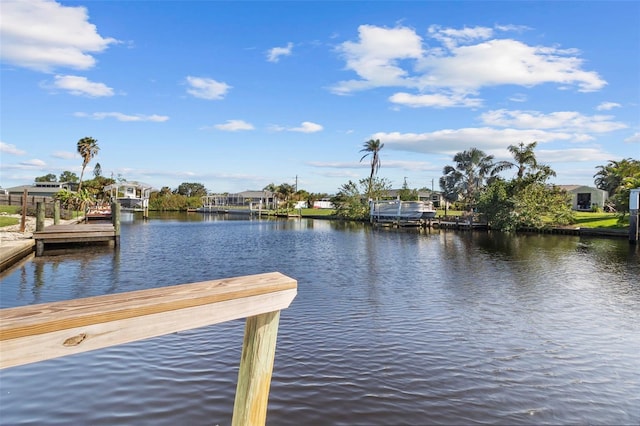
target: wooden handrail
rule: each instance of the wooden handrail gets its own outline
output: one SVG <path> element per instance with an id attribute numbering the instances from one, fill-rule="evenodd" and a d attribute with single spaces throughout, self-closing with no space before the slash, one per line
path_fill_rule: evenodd
<path id="1" fill-rule="evenodd" d="M 16 366 L 130 342 L 246 317 L 245 335 L 234 408 L 233 424 L 265 424 L 266 408 L 274 358 L 280 310 L 288 307 L 297 294 L 297 281 L 278 272 L 269 273 L 144 290 L 4 309 L 0 310 L 0 368 Z"/>

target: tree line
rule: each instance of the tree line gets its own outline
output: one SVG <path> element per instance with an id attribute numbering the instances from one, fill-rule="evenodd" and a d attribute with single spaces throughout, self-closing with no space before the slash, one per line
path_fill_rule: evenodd
<path id="1" fill-rule="evenodd" d="M 570 196 L 561 188 L 548 181 L 557 174 L 551 167 L 538 161 L 535 152 L 537 141 L 528 144 L 522 143 L 507 147 L 514 161 L 495 161 L 494 157 L 474 147 L 454 154 L 452 165 L 446 165 L 439 180 L 440 191 L 445 202 L 445 215 L 449 206 L 470 213 L 483 215 L 493 229 L 508 231 L 524 228 L 542 228 L 548 224 L 561 225 L 572 223 L 574 219 Z M 378 140 L 368 140 L 360 151 L 365 153 L 360 160 L 370 157 L 370 176 L 357 182 L 351 180 L 342 186 L 333 198 L 337 216 L 350 219 L 362 220 L 368 217 L 368 201 L 385 197 L 390 188 L 390 181 L 376 176 L 381 165 L 380 152 L 385 145 Z M 609 198 L 606 205 L 596 207 L 620 213 L 622 219 L 629 208 L 630 189 L 640 187 L 640 161 L 630 158 L 610 162 L 606 165 L 598 167 L 594 182 L 597 188 L 607 191 Z M 400 196 L 402 200 L 417 199 L 417 194 L 408 188 L 405 180 Z M 502 173 L 510 169 L 516 169 L 513 178 L 505 179 Z"/>
<path id="2" fill-rule="evenodd" d="M 494 157 L 474 147 L 454 155 L 452 165 L 446 165 L 439 180 L 439 185 L 445 204 L 445 215 L 450 205 L 458 210 L 484 215 L 493 229 L 509 231 L 524 227 L 539 228 L 550 222 L 558 226 L 573 222 L 573 215 L 568 194 L 557 186 L 549 183 L 550 178 L 555 177 L 556 173 L 551 167 L 538 161 L 535 152 L 538 142 L 521 143 L 507 147 L 514 161 L 495 161 Z M 343 184 L 330 199 L 335 207 L 335 217 L 353 220 L 366 220 L 369 213 L 368 201 L 386 197 L 392 183 L 387 179 L 376 176 L 382 164 L 380 154 L 385 144 L 378 139 L 370 139 L 362 145 L 360 162 L 369 157 L 370 170 L 368 177 Z M 79 208 L 87 203 L 104 199 L 103 187 L 126 180 L 119 175 L 116 179 L 103 177 L 100 162 L 94 167 L 92 180 L 83 181 L 84 172 L 91 160 L 97 156 L 100 150 L 97 140 L 91 137 L 83 137 L 77 142 L 76 149 L 83 161 L 80 177 L 69 171 L 64 171 L 59 178 L 61 182 L 78 182 L 78 191 L 61 191 L 57 196 L 68 207 Z M 629 209 L 628 201 L 631 189 L 640 187 L 640 161 L 631 157 L 616 161 L 611 160 L 605 165 L 598 166 L 594 178 L 594 183 L 597 188 L 607 191 L 609 197 L 607 205 L 599 207 L 624 215 Z M 165 187 L 151 194 L 150 209 L 160 211 L 183 210 L 200 206 L 202 197 L 210 194 L 204 184 L 193 182 L 183 182 L 175 190 Z M 270 183 L 262 191 L 270 191 L 284 209 L 290 209 L 299 201 L 306 201 L 310 207 L 314 201 L 330 197 L 325 193 L 311 193 L 287 183 L 278 184 Z M 406 179 L 399 193 L 401 200 L 414 200 L 418 198 L 418 190 L 409 188 Z M 55 182 L 57 178 L 53 173 L 36 178 L 37 182 Z M 510 169 L 516 169 L 513 178 L 505 179 L 502 173 Z"/>

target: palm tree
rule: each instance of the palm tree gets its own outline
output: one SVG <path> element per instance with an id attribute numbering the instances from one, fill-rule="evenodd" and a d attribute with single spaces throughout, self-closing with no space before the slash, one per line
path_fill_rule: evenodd
<path id="1" fill-rule="evenodd" d="M 368 182 L 368 189 L 367 194 L 370 199 L 373 183 L 373 177 L 377 172 L 381 165 L 379 154 L 380 151 L 384 146 L 383 142 L 382 144 L 379 139 L 371 139 L 363 144 L 363 149 L 360 150 L 360 152 L 367 152 L 361 157 L 360 162 L 368 156 L 371 156 L 371 171 L 370 176 Z"/>
<path id="2" fill-rule="evenodd" d="M 514 158 L 515 162 L 503 161 L 496 163 L 493 171 L 500 172 L 513 167 L 517 167 L 517 172 L 515 182 L 518 187 L 526 186 L 529 183 L 537 182 L 544 183 L 550 176 L 556 176 L 556 172 L 547 165 L 538 162 L 535 155 L 534 150 L 537 145 L 536 141 L 529 144 L 520 143 L 517 145 L 511 145 L 507 148 Z"/>
<path id="3" fill-rule="evenodd" d="M 595 178 L 594 182 L 597 188 L 607 191 L 610 197 L 614 195 L 622 184 L 624 178 L 632 176 L 640 172 L 640 161 L 630 158 L 625 158 L 619 161 L 609 160 L 609 164 L 597 166 L 599 170 L 593 177 Z"/>
<path id="4" fill-rule="evenodd" d="M 84 137 L 77 142 L 77 152 L 79 153 L 83 160 L 82 168 L 78 190 L 78 193 L 80 193 L 82 186 L 82 180 L 84 172 L 86 167 L 93 157 L 95 157 L 99 151 L 99 147 L 97 144 L 97 140 L 91 137 Z"/>
<path id="5" fill-rule="evenodd" d="M 496 175 L 500 170 L 493 162 L 494 155 L 486 155 L 483 151 L 475 148 L 456 153 L 453 159 L 456 163 L 456 167 L 448 165 L 444 167 L 443 172 L 444 176 L 440 180 L 441 187 L 447 196 L 453 197 L 454 195 L 461 194 L 466 205 L 471 206 L 480 190 L 485 184 L 486 180 L 491 177 Z"/>

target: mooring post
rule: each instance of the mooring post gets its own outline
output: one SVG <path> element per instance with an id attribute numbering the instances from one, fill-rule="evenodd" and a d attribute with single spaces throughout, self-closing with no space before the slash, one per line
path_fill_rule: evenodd
<path id="1" fill-rule="evenodd" d="M 639 218 L 640 208 L 640 188 L 636 188 L 630 190 L 629 207 L 630 218 L 629 227 L 629 242 L 632 244 L 637 244 L 640 232 L 640 222 Z"/>
<path id="2" fill-rule="evenodd" d="M 236 392 L 232 422 L 232 426 L 257 425 L 264 425 L 266 421 L 268 398 L 274 362 L 280 310 L 249 317 L 246 321 L 244 338 Z"/>
<path id="3" fill-rule="evenodd" d="M 53 205 L 54 221 L 54 225 L 58 225 L 60 221 L 60 202 L 59 200 L 55 200 Z"/>
<path id="4" fill-rule="evenodd" d="M 20 232 L 25 232 L 26 226 L 27 201 L 27 189 L 24 189 L 23 193 L 22 202 L 22 208 Z"/>
<path id="5" fill-rule="evenodd" d="M 113 202 L 111 205 L 111 209 L 112 221 L 114 228 L 114 242 L 115 246 L 119 246 L 120 242 L 120 211 L 121 205 L 117 202 Z"/>
<path id="6" fill-rule="evenodd" d="M 44 202 L 37 202 L 36 205 L 36 232 L 38 232 L 44 230 L 45 218 L 45 207 Z"/>

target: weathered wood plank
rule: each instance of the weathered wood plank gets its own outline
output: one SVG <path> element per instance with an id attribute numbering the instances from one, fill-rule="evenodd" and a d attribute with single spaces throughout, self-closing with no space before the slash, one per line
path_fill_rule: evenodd
<path id="1" fill-rule="evenodd" d="M 113 346 L 214 324 L 261 314 L 265 311 L 286 309 L 297 294 L 295 288 L 271 293 L 228 300 L 202 305 L 144 315 L 55 331 L 30 334 L 29 336 L 0 340 L 0 369 L 31 363 Z"/>
<path id="2" fill-rule="evenodd" d="M 90 237 L 109 238 L 113 239 L 115 235 L 113 231 L 109 232 L 93 231 L 95 232 L 71 233 L 59 233 L 47 235 L 39 235 L 33 238 L 37 240 L 42 240 L 49 241 L 59 239 L 80 239 L 84 237 Z"/>
<path id="3" fill-rule="evenodd" d="M 6 340 L 86 326 L 105 322 L 116 321 L 226 301 L 234 299 L 256 296 L 297 288 L 297 282 L 293 279 L 276 272 L 172 286 L 58 302 L 10 308 L 0 310 L 0 342 Z"/>

